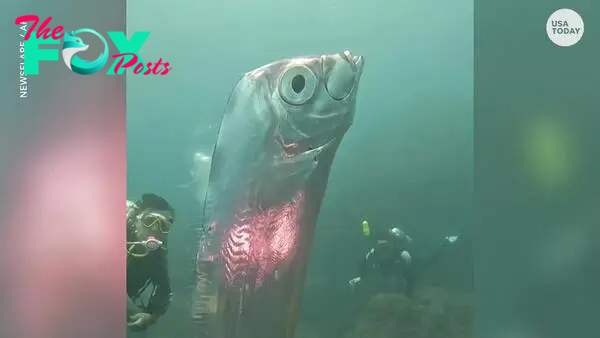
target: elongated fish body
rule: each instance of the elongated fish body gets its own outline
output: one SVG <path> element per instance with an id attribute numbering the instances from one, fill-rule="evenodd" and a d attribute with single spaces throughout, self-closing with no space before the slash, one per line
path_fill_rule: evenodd
<path id="1" fill-rule="evenodd" d="M 204 206 L 205 221 L 212 231 L 207 241 L 201 241 L 196 266 L 196 284 L 193 300 L 194 333 L 196 337 L 217 338 L 293 338 L 295 330 L 310 249 L 331 166 L 337 149 L 354 119 L 358 87 L 364 64 L 363 58 L 345 51 L 339 54 L 296 58 L 274 62 L 247 73 L 237 84 L 229 100 L 212 156 Z"/>

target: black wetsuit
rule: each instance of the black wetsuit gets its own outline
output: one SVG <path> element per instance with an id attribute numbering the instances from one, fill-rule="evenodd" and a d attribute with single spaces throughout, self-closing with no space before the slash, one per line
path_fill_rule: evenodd
<path id="1" fill-rule="evenodd" d="M 401 256 L 405 248 L 393 245 L 389 242 L 380 243 L 370 250 L 362 261 L 359 268 L 359 277 L 364 278 L 368 270 L 373 268 L 378 270 L 385 279 L 392 278 L 403 279 L 405 283 L 404 293 L 409 297 L 413 295 L 418 274 L 431 267 L 436 265 L 452 245 L 448 240 L 444 240 L 429 257 L 412 257 L 408 266 Z"/>
<path id="2" fill-rule="evenodd" d="M 154 291 L 151 295 L 149 300 L 142 308 L 143 311 L 152 315 L 157 318 L 164 314 L 167 310 L 171 300 L 172 292 L 169 279 L 167 255 L 165 250 L 160 249 L 150 253 L 144 257 L 137 257 L 127 256 L 127 293 L 130 298 L 135 301 L 147 287 L 153 287 Z"/>
<path id="3" fill-rule="evenodd" d="M 402 252 L 407 250 L 386 241 L 387 242 L 379 243 L 366 254 L 359 267 L 359 276 L 362 280 L 369 274 L 369 270 L 373 269 L 378 271 L 384 279 L 391 279 L 404 280 L 405 284 L 405 293 L 410 296 L 412 294 L 414 287 L 414 273 L 411 265 L 407 266 L 405 261 L 402 257 Z"/>

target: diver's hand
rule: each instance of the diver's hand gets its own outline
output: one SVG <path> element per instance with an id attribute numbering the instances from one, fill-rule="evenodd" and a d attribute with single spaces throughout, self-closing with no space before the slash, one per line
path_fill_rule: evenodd
<path id="1" fill-rule="evenodd" d="M 392 227 L 394 228 L 390 229 L 390 233 L 400 240 L 403 240 L 407 242 L 407 243 L 411 243 L 413 241 L 411 237 L 403 231 L 401 230 L 397 227 Z"/>
<path id="2" fill-rule="evenodd" d="M 407 251 L 402 251 L 401 256 L 404 261 L 407 267 L 408 266 L 411 264 L 411 256 L 409 252 Z"/>
<path id="3" fill-rule="evenodd" d="M 136 331 L 140 331 L 145 329 L 154 322 L 153 318 L 154 319 L 152 315 L 147 313 L 138 313 L 131 316 L 130 319 L 131 320 L 128 324 L 128 325 L 132 330 Z"/>
<path id="4" fill-rule="evenodd" d="M 351 290 L 354 291 L 355 285 L 359 283 L 360 283 L 361 279 L 361 277 L 356 277 L 352 279 L 348 282 L 351 287 Z"/>
<path id="5" fill-rule="evenodd" d="M 459 237 L 460 236 L 447 236 L 446 235 L 445 240 L 448 242 L 452 244 L 453 243 L 457 241 Z"/>

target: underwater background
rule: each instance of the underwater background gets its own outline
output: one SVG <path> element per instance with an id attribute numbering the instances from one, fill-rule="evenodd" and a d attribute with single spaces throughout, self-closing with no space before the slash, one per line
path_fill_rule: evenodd
<path id="1" fill-rule="evenodd" d="M 415 241 L 414 255 L 428 255 L 444 237 L 459 232 L 468 239 L 472 221 L 473 165 L 473 68 L 474 62 L 473 1 L 461 0 L 454 1 L 428 0 L 418 2 L 382 0 L 360 1 L 323 0 L 291 1 L 262 0 L 247 2 L 228 0 L 213 2 L 136 0 L 128 2 L 127 27 L 129 37 L 135 31 L 152 31 L 139 53 L 147 63 L 161 58 L 174 68 L 167 76 L 127 76 L 127 169 L 128 199 L 136 199 L 144 192 L 154 192 L 164 197 L 175 207 L 178 217 L 169 242 L 169 256 L 174 299 L 169 313 L 144 335 L 148 337 L 185 337 L 186 333 L 178 331 L 178 316 L 187 315 L 190 289 L 193 285 L 194 228 L 202 215 L 191 183 L 194 152 L 212 149 L 228 96 L 242 74 L 274 60 L 305 55 L 336 53 L 346 49 L 364 57 L 366 63 L 360 86 L 355 120 L 336 154 L 312 249 L 297 337 L 437 337 L 436 333 L 415 330 L 401 334 L 390 322 L 405 326 L 434 312 L 410 305 L 399 295 L 378 295 L 370 301 L 350 292 L 347 280 L 355 276 L 358 263 L 373 243 L 362 235 L 361 221 L 367 217 L 375 234 L 392 225 L 400 225 Z M 425 308 L 440 299 L 461 308 L 472 289 L 472 257 L 468 249 L 445 264 L 423 296 Z M 462 331 L 455 337 L 471 337 Z M 385 315 L 372 316 L 378 310 Z M 447 328 L 445 337 L 453 337 Z"/>

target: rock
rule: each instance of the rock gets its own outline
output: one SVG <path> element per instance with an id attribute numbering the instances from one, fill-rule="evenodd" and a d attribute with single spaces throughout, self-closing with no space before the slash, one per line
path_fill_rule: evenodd
<path id="1" fill-rule="evenodd" d="M 412 300 L 401 294 L 379 294 L 371 298 L 353 330 L 345 338 L 472 338 L 473 304 L 472 296 L 468 294 L 431 287 L 422 289 L 417 292 Z"/>

